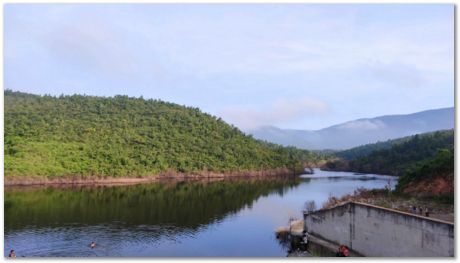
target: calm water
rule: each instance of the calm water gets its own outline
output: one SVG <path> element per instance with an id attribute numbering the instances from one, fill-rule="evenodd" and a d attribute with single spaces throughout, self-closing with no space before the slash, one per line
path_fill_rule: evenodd
<path id="1" fill-rule="evenodd" d="M 173 256 L 177 257 L 186 256 L 268 256 L 283 257 L 287 255 L 286 249 L 275 239 L 274 228 L 287 225 L 290 217 L 302 218 L 301 212 L 305 202 L 313 199 L 319 208 L 330 196 L 341 196 L 361 187 L 368 188 L 383 188 L 391 177 L 374 175 L 356 175 L 344 172 L 328 172 L 315 170 L 315 174 L 286 179 L 260 180 L 239 180 L 211 182 L 173 182 L 142 185 L 99 187 L 48 188 L 5 188 L 5 240 L 4 255 L 7 255 L 10 249 L 14 249 L 18 257 L 44 256 L 48 257 L 61 256 L 108 256 L 112 257 L 125 256 Z M 94 250 L 87 247 L 92 240 L 99 244 Z M 393 187 L 395 182 L 392 178 Z"/>

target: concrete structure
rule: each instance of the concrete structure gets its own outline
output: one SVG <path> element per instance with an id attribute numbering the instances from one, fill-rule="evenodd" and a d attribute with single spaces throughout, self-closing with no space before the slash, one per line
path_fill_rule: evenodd
<path id="1" fill-rule="evenodd" d="M 307 232 L 315 236 L 336 244 L 344 244 L 361 255 L 385 257 L 396 256 L 401 257 L 454 257 L 454 223 L 433 219 L 367 204 L 350 202 L 330 209 L 326 209 L 304 214 L 304 227 Z"/>

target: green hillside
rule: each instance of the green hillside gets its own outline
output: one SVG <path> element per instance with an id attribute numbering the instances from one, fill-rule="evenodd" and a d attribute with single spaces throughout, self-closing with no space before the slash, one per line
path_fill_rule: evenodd
<path id="1" fill-rule="evenodd" d="M 364 145 L 341 151 L 335 153 L 335 156 L 337 156 L 347 160 L 351 160 L 366 156 L 376 151 L 381 150 L 389 149 L 394 145 L 404 142 L 412 138 L 412 136 L 407 136 L 409 137 L 406 137 L 395 139 L 369 144 Z"/>
<path id="2" fill-rule="evenodd" d="M 325 168 L 331 170 L 342 170 L 366 173 L 373 173 L 395 175 L 403 175 L 406 170 L 421 161 L 429 160 L 435 156 L 439 150 L 453 148 L 454 142 L 454 130 L 448 130 L 446 131 L 440 131 L 407 137 L 380 143 L 367 145 L 351 149 L 344 152 L 335 153 L 340 158 L 326 163 Z"/>
<path id="3" fill-rule="evenodd" d="M 406 170 L 403 176 L 399 180 L 396 190 L 399 192 L 408 193 L 414 195 L 422 195 L 435 196 L 448 197 L 453 204 L 454 190 L 454 148 L 452 148 L 440 150 L 433 158 L 419 162 Z"/>
<path id="4" fill-rule="evenodd" d="M 396 189 L 396 193 L 415 197 L 426 197 L 436 200 L 449 203 L 453 203 L 454 193 L 454 130 L 447 130 L 406 137 L 381 143 L 367 145 L 336 153 L 336 159 L 326 163 L 323 168 L 327 170 L 336 170 L 369 173 L 387 174 L 400 176 Z"/>
<path id="5" fill-rule="evenodd" d="M 33 95 L 7 90 L 4 94 L 4 109 L 5 155 L 4 170 L 6 176 L 54 176 L 77 175 L 122 176 L 134 176 L 155 175 L 166 171 L 187 173 L 205 171 L 224 172 L 264 170 L 277 168 L 300 169 L 305 162 L 313 161 L 314 155 L 308 151 L 261 142 L 256 140 L 218 118 L 202 112 L 198 109 L 152 99 L 132 98 L 126 96 L 100 97 L 75 95 L 58 97 Z"/>

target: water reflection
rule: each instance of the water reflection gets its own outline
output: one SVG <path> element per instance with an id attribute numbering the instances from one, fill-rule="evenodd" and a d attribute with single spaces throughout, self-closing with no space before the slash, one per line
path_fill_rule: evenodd
<path id="1" fill-rule="evenodd" d="M 210 256 L 286 256 L 286 249 L 277 242 L 273 232 L 277 227 L 285 225 L 290 217 L 300 218 L 305 201 L 314 199 L 319 208 L 331 195 L 338 196 L 351 193 L 358 188 L 383 188 L 386 184 L 385 176 L 362 180 L 349 172 L 336 177 L 327 176 L 321 171 L 315 171 L 316 178 L 280 178 L 268 180 L 228 180 L 213 182 L 168 182 L 144 185 L 53 188 L 5 188 L 5 237 L 4 256 L 11 249 L 15 249 L 17 256 Z M 91 241 L 97 241 L 98 248 L 93 250 L 87 247 Z"/>
<path id="2" fill-rule="evenodd" d="M 232 215 L 246 207 L 251 207 L 258 198 L 276 192 L 281 195 L 290 188 L 300 183 L 299 178 L 277 178 L 269 180 L 249 180 L 210 182 L 175 182 L 125 186 L 83 186 L 67 188 L 21 188 L 5 189 L 5 233 L 7 237 L 19 234 L 34 237 L 27 241 L 37 244 L 46 242 L 45 250 L 41 245 L 39 250 L 33 248 L 28 242 L 18 245 L 17 251 L 25 250 L 26 255 L 33 251 L 35 256 L 77 255 L 81 256 L 101 255 L 116 256 L 120 249 L 105 249 L 116 253 L 104 254 L 104 245 L 97 250 L 86 250 L 81 244 L 96 239 L 103 244 L 124 243 L 135 251 L 138 243 L 146 244 L 164 239 L 174 242 L 177 238 L 193 237 L 197 231 L 201 231 L 210 225 L 218 224 L 221 219 Z"/>

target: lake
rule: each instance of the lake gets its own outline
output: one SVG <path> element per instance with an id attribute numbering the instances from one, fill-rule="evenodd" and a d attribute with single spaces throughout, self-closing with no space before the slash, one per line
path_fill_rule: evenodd
<path id="1" fill-rule="evenodd" d="M 31 187 L 5 187 L 5 238 L 4 255 L 7 255 L 10 249 L 14 249 L 18 257 L 55 257 L 59 256 L 80 257 L 189 257 L 193 256 L 230 257 L 286 257 L 288 248 L 282 246 L 275 237 L 274 230 L 281 226 L 287 226 L 290 218 L 302 219 L 302 208 L 306 201 L 314 200 L 318 208 L 331 196 L 339 197 L 360 188 L 385 188 L 390 178 L 393 188 L 396 181 L 394 177 L 378 175 L 366 175 L 343 172 L 329 172 L 316 169 L 314 175 L 304 175 L 287 178 L 179 182 L 175 181 L 137 185 L 115 186 Z M 88 248 L 92 240 L 98 244 L 95 249 Z"/>

